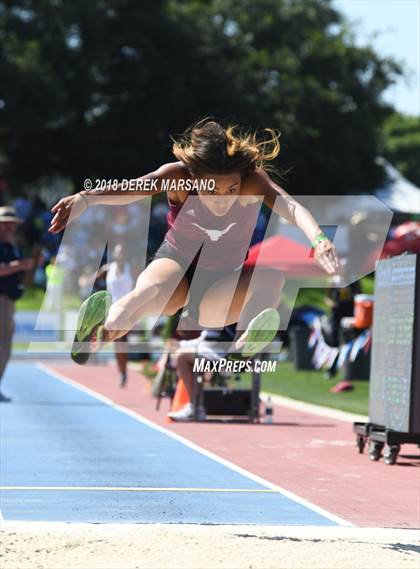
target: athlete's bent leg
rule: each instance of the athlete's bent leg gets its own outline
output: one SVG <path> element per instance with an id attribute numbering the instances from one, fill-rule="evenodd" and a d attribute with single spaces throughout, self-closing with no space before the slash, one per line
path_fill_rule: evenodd
<path id="1" fill-rule="evenodd" d="M 228 276 L 215 283 L 206 293 L 203 297 L 199 309 L 199 322 L 201 326 L 216 328 L 231 324 L 238 323 L 238 330 L 245 330 L 251 319 L 267 308 L 277 308 L 280 303 L 282 290 L 284 283 L 284 277 L 281 272 L 273 269 L 255 269 L 254 273 L 246 272 L 241 275 L 235 288 L 235 277 Z M 251 276 L 255 277 L 251 284 Z M 235 291 L 232 299 L 232 292 Z"/>
<path id="2" fill-rule="evenodd" d="M 235 285 L 233 277 L 229 277 L 218 282 L 206 293 L 201 303 L 199 312 L 201 325 L 211 327 L 218 327 L 238 322 L 234 347 L 241 350 L 242 356 L 251 357 L 262 351 L 275 338 L 280 322 L 280 318 L 276 309 L 280 303 L 282 290 L 284 283 L 284 278 L 281 272 L 271 269 L 255 269 L 251 282 L 251 273 L 247 272 L 241 275 L 231 304 L 232 290 Z"/>
<path id="3" fill-rule="evenodd" d="M 171 315 L 175 313 L 184 306 L 188 298 L 188 284 L 184 276 L 184 271 L 179 264 L 171 259 L 156 259 L 139 276 L 134 289 L 111 306 L 105 323 L 103 341 L 112 341 L 122 336 L 132 329 L 138 320 L 145 316 L 159 316 L 160 314 Z"/>

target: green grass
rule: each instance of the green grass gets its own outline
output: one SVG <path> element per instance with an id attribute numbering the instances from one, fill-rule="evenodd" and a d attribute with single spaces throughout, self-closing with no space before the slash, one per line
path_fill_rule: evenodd
<path id="1" fill-rule="evenodd" d="M 33 287 L 26 289 L 25 293 L 22 298 L 17 301 L 16 306 L 16 310 L 25 311 L 38 311 L 42 304 L 43 299 L 45 292 L 43 289 Z"/>
<path id="2" fill-rule="evenodd" d="M 12 346 L 13 348 L 13 350 L 23 351 L 27 350 L 30 343 L 28 342 L 13 342 Z"/>
<path id="3" fill-rule="evenodd" d="M 45 293 L 45 290 L 37 287 L 32 287 L 25 290 L 23 297 L 16 302 L 16 310 L 25 311 L 39 311 L 42 305 Z M 82 301 L 77 296 L 64 294 L 63 304 L 65 308 L 69 310 L 73 309 L 78 310 Z"/>
<path id="4" fill-rule="evenodd" d="M 324 300 L 328 289 L 320 288 L 309 288 L 307 289 L 301 289 L 298 294 L 296 301 L 296 306 L 311 305 L 323 310 L 328 313 L 329 311 L 325 304 Z M 363 294 L 374 294 L 374 278 L 371 276 L 362 278 L 360 282 Z"/>
<path id="5" fill-rule="evenodd" d="M 335 394 L 328 391 L 341 378 L 338 374 L 334 380 L 325 380 L 322 371 L 296 371 L 291 362 L 283 362 L 277 364 L 277 371 L 273 373 L 262 373 L 262 390 L 271 393 L 310 403 L 333 408 L 357 414 L 368 415 L 369 381 L 354 381 L 355 390 Z M 244 382 L 250 385 L 250 374 L 244 374 Z"/>
<path id="6" fill-rule="evenodd" d="M 362 290 L 364 294 L 374 295 L 374 286 L 375 282 L 373 276 L 364 277 L 361 281 Z"/>
<path id="7" fill-rule="evenodd" d="M 300 289 L 296 301 L 295 307 L 306 305 L 313 306 L 324 311 L 328 311 L 324 301 L 326 293 L 326 289 L 322 288 L 310 288 L 306 289 Z"/>

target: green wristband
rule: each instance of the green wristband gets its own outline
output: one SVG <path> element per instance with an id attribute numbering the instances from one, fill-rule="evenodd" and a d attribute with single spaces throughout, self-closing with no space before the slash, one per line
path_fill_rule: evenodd
<path id="1" fill-rule="evenodd" d="M 312 248 L 314 248 L 321 242 L 328 239 L 328 237 L 323 233 L 319 233 L 314 240 L 311 245 Z"/>

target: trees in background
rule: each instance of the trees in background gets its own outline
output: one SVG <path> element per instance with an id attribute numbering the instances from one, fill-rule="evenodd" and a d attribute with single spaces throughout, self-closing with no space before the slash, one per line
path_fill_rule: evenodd
<path id="1" fill-rule="evenodd" d="M 328 0 L 295 1 L 215 0 L 88 0 L 20 0 L 0 2 L 0 155 L 7 179 L 16 187 L 46 175 L 59 174 L 71 178 L 77 191 L 84 178 L 118 178 L 138 176 L 171 159 L 169 136 L 180 132 L 198 119 L 208 115 L 249 128 L 275 127 L 282 131 L 283 149 L 277 166 L 286 173 L 282 182 L 291 193 L 343 193 L 365 190 L 380 183 L 380 173 L 374 163 L 384 122 L 392 111 L 380 97 L 401 71 L 394 61 L 382 58 L 370 47 L 356 47 L 346 22 Z"/>
<path id="2" fill-rule="evenodd" d="M 412 182 L 420 187 L 420 117 L 409 116 L 398 113 L 393 113 L 387 120 L 384 127 L 383 154 L 398 170 Z"/>

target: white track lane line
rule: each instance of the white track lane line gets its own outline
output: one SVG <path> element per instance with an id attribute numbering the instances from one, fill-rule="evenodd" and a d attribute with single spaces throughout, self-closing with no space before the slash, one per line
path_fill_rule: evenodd
<path id="1" fill-rule="evenodd" d="M 324 417 L 352 423 L 355 422 L 369 422 L 369 416 L 355 414 L 328 407 L 313 404 L 281 396 L 267 392 L 261 392 L 261 396 L 263 400 L 271 397 L 272 403 L 291 409 L 300 411 Z"/>
<path id="2" fill-rule="evenodd" d="M 302 505 L 328 519 L 342 526 L 350 527 L 354 527 L 354 524 L 326 510 L 291 492 L 259 476 L 254 474 L 243 468 L 207 450 L 179 435 L 154 423 L 141 415 L 115 403 L 108 398 L 74 381 L 62 374 L 52 370 L 42 363 L 37 363 L 36 367 L 52 377 L 69 385 L 101 401 L 115 409 L 156 430 L 180 442 L 186 446 L 240 474 L 266 487 L 276 491 L 288 498 Z"/>

